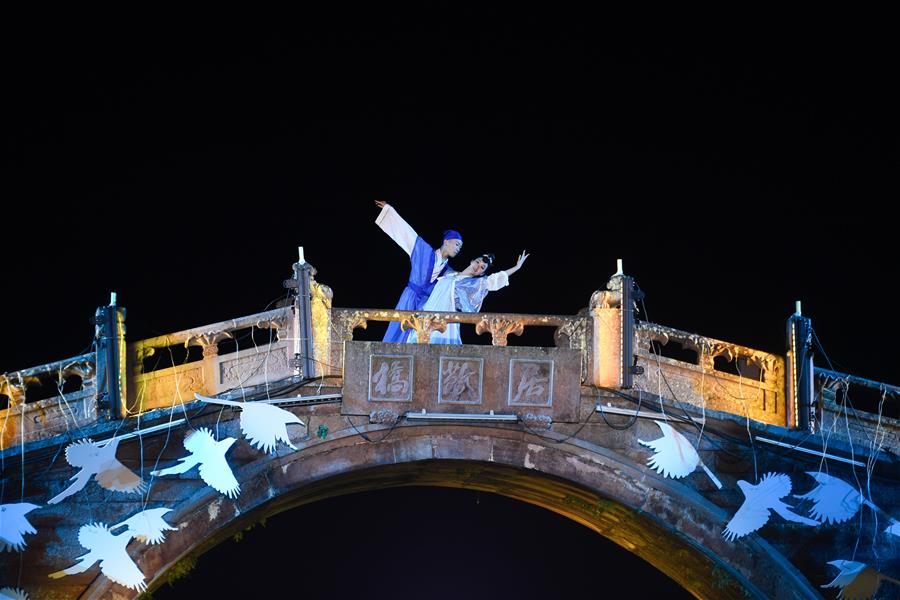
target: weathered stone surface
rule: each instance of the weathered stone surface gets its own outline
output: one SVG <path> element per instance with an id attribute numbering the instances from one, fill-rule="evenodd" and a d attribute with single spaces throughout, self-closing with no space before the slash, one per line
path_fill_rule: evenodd
<path id="1" fill-rule="evenodd" d="M 483 414 L 493 410 L 496 414 L 531 413 L 551 418 L 555 422 L 577 422 L 581 403 L 580 393 L 581 359 L 576 350 L 545 348 L 425 345 L 348 342 L 346 347 L 343 414 L 364 415 L 383 409 L 402 414 L 408 411 L 446 412 Z"/>

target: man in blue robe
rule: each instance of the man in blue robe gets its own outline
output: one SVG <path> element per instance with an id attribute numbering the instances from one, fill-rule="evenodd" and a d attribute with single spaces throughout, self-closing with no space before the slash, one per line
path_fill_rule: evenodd
<path id="1" fill-rule="evenodd" d="M 456 256 L 463 245 L 462 238 L 458 231 L 449 230 L 444 233 L 442 245 L 437 249 L 432 247 L 420 237 L 415 232 L 389 204 L 376 200 L 376 205 L 382 209 L 375 222 L 386 233 L 410 256 L 411 268 L 409 280 L 395 308 L 397 310 L 421 310 L 432 291 L 438 278 L 448 272 L 448 258 Z M 383 339 L 384 342 L 405 343 L 411 331 L 402 331 L 398 322 L 391 322 Z"/>

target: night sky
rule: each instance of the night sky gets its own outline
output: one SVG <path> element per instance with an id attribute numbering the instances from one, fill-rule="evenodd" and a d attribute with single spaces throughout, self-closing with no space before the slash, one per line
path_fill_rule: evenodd
<path id="1" fill-rule="evenodd" d="M 352 25 L 308 19 L 281 31 L 206 28 L 157 31 L 30 31 L 21 35 L 6 71 L 0 178 L 4 321 L 0 371 L 10 371 L 76 355 L 90 347 L 93 330 L 88 320 L 113 290 L 127 310 L 129 341 L 263 311 L 282 295 L 300 244 L 341 307 L 393 307 L 409 274 L 405 254 L 374 225 L 376 199 L 386 200 L 434 245 L 448 226 L 460 230 L 466 241 L 455 268 L 481 252 L 494 252 L 500 268 L 511 267 L 522 248 L 533 254 L 508 288 L 488 296 L 484 311 L 575 314 L 604 286 L 619 257 L 647 296 L 643 319 L 772 352 L 784 353 L 784 322 L 801 299 L 834 369 L 900 385 L 892 360 L 899 328 L 890 291 L 895 270 L 895 221 L 886 215 L 897 199 L 898 120 L 893 47 L 874 34 L 863 44 L 823 35 L 821 39 L 707 39 L 671 32 L 667 37 L 615 37 L 616 22 L 597 23 L 577 15 L 524 15 L 519 19 L 455 9 L 454 14 L 387 16 L 386 26 L 367 26 L 367 14 Z M 288 546 L 303 564 L 322 538 L 360 533 L 346 513 L 366 514 L 373 503 L 391 520 L 416 507 L 434 505 L 451 514 L 457 537 L 447 551 L 480 553 L 486 537 L 499 557 L 510 556 L 522 546 L 521 520 L 540 522 L 549 537 L 532 543 L 573 551 L 577 561 L 521 571 L 521 560 L 497 563 L 512 589 L 553 597 L 552 581 L 571 576 L 592 591 L 608 572 L 643 574 L 634 566 L 609 567 L 618 550 L 574 524 L 529 506 L 463 491 L 405 490 L 339 499 L 278 517 L 333 522 L 334 529 L 285 541 L 283 528 L 256 528 L 232 552 L 218 547 L 213 569 L 202 562 L 188 585 L 204 587 L 257 536 L 276 535 L 262 544 Z M 422 533 L 397 524 L 360 537 L 353 552 L 390 559 L 397 571 L 354 581 L 361 594 L 416 569 L 415 582 L 434 567 L 418 565 Z M 269 576 L 334 593 L 340 579 L 273 569 Z M 441 588 L 470 596 L 475 579 L 445 580 Z M 510 343 L 550 345 L 546 331 Z M 373 324 L 361 338 L 375 340 L 384 329 Z M 446 522 L 434 518 L 435 536 L 446 535 Z M 469 329 L 463 339 L 484 344 Z"/>

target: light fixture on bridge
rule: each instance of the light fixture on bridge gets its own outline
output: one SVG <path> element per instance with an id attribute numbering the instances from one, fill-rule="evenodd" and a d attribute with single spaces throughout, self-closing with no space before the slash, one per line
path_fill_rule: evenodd
<path id="1" fill-rule="evenodd" d="M 410 421 L 448 421 L 471 422 L 518 422 L 518 414 L 494 414 L 493 409 L 488 413 L 428 413 L 424 409 L 420 412 L 410 411 L 406 413 L 405 418 Z"/>
<path id="2" fill-rule="evenodd" d="M 683 415 L 668 415 L 658 412 L 643 410 L 625 409 L 608 405 L 596 404 L 596 411 L 599 413 L 612 414 L 666 421 L 668 419 L 672 419 L 678 421 L 687 421 L 691 420 L 696 423 L 701 425 L 705 424 L 705 417 L 687 417 Z"/>
<path id="3" fill-rule="evenodd" d="M 826 458 L 845 463 L 861 467 L 866 467 L 866 463 L 838 456 L 833 454 L 803 447 L 798 444 L 790 444 L 757 435 L 753 437 L 757 441 L 790 449 L 803 453 Z"/>
<path id="4" fill-rule="evenodd" d="M 280 398 L 273 398 L 257 401 L 260 402 L 270 404 L 295 406 L 304 405 L 321 404 L 334 403 L 338 401 L 343 397 L 343 393 L 333 393 L 329 394 L 325 394 L 302 396 L 296 396 Z"/>

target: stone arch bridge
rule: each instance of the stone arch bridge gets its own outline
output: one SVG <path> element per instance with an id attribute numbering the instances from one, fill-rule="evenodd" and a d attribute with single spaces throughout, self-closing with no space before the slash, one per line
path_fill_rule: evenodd
<path id="1" fill-rule="evenodd" d="M 848 389 L 870 390 L 896 403 L 897 388 L 815 368 L 801 335 L 810 322 L 797 315 L 788 320 L 788 353 L 783 356 L 631 319 L 631 279 L 617 274 L 578 316 L 426 313 L 333 308 L 331 290 L 312 279 L 310 266 L 298 263 L 286 285 L 298 290 L 293 303 L 267 312 L 130 343 L 124 339 L 124 310 L 114 305 L 98 308 L 96 352 L 10 373 L 0 378 L 3 474 L 0 586 L 19 588 L 34 598 L 129 598 L 158 585 L 183 562 L 263 517 L 327 497 L 383 487 L 421 485 L 460 487 L 497 493 L 551 510 L 579 522 L 649 562 L 701 598 L 815 598 L 836 596 L 836 590 L 822 589 L 838 572 L 828 561 L 855 560 L 886 576 L 899 576 L 893 515 L 900 515 L 897 487 L 900 421 L 881 414 L 847 410 Z M 492 337 L 493 345 L 444 346 L 353 341 L 353 330 L 390 319 L 417 330 L 421 341 L 454 320 Z M 151 475 L 186 458 L 185 435 L 206 428 L 216 440 L 234 438 L 224 463 L 240 487 L 239 493 L 221 493 L 229 485 L 196 469 L 173 475 Z M 793 484 L 792 494 L 778 496 L 795 514 L 819 526 L 773 516 L 750 528 L 735 515 L 750 499 L 737 483 L 759 484 L 766 471 L 781 473 Z M 271 453 L 262 452 L 247 433 L 251 410 L 216 404 L 217 400 L 273 405 L 303 421 L 289 424 Z M 146 509 L 167 509 L 165 538 L 155 545 L 123 525 L 93 547 L 81 532 L 90 522 L 117 526 Z M 854 512 L 839 523 L 827 517 L 828 504 L 795 497 L 834 481 L 852 482 L 862 474 L 870 484 L 861 496 L 843 497 L 843 512 Z M 113 568 L 89 564 L 80 573 L 63 574 L 88 553 L 125 552 L 143 577 L 138 586 Z M 63 449 L 87 437 L 101 450 L 114 437 L 114 462 L 80 462 Z M 510 346 L 506 343 L 526 327 L 553 327 L 555 347 Z M 655 457 L 657 465 L 688 464 L 687 475 L 676 479 L 647 465 Z M 79 467 L 95 477 L 56 504 L 48 502 L 78 484 Z M 646 446 L 659 439 L 686 439 L 688 446 Z M 115 490 L 128 485 L 128 472 L 143 483 L 131 493 Z M 880 595 L 896 593 L 890 581 L 881 583 Z M 832 480 L 815 479 L 824 464 Z M 722 533 L 746 528 L 733 538 Z"/>

